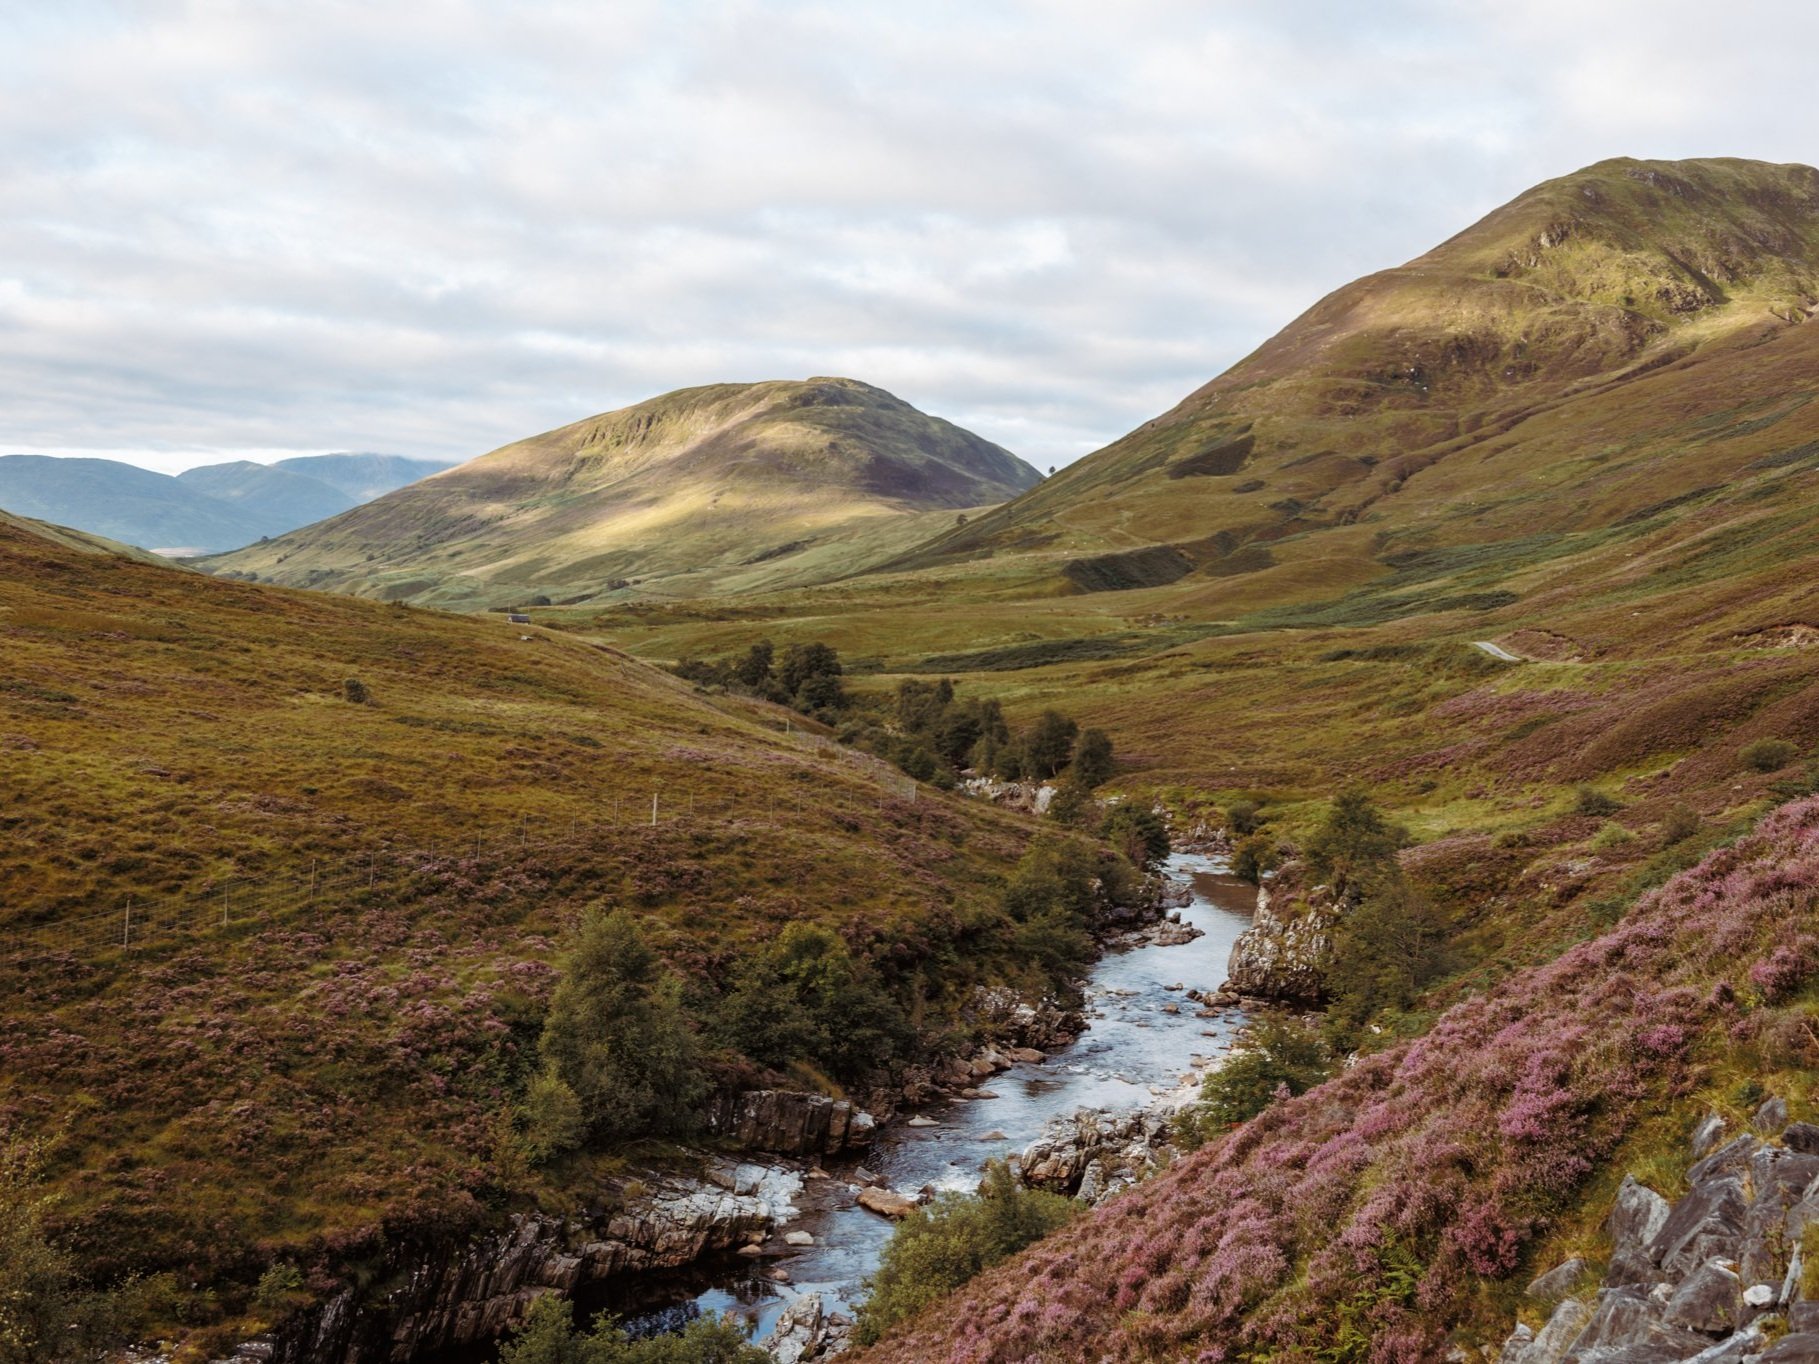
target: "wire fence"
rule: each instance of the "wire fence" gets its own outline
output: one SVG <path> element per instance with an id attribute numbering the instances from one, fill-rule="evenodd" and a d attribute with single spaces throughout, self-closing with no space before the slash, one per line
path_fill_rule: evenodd
<path id="1" fill-rule="evenodd" d="M 122 966 L 170 946 L 279 929 L 325 928 L 348 911 L 418 900 L 445 889 L 454 863 L 506 871 L 524 865 L 529 854 L 565 851 L 578 856 L 621 850 L 655 830 L 799 826 L 819 816 L 848 816 L 895 801 L 914 803 L 920 799 L 920 785 L 890 764 L 815 734 L 793 731 L 787 736 L 797 746 L 836 760 L 876 788 L 869 797 L 829 782 L 786 794 L 693 790 L 686 779 L 649 791 L 615 796 L 598 820 L 573 819 L 553 825 L 524 815 L 515 827 L 441 840 L 411 849 L 385 848 L 321 858 L 257 876 L 223 876 L 177 896 L 128 895 L 114 905 L 74 914 L 41 910 L 38 923 L 30 906 L 3 906 L 12 922 L 0 931 L 0 969 L 59 962 Z"/>

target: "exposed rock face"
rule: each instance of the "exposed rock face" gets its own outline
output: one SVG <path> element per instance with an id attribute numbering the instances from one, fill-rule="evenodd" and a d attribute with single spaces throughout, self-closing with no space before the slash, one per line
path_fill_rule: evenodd
<path id="1" fill-rule="evenodd" d="M 706 1113 L 709 1130 L 745 1150 L 798 1156 L 833 1155 L 870 1146 L 875 1130 L 875 1120 L 849 1102 L 821 1095 L 785 1090 L 753 1090 L 718 1095 Z"/>
<path id="2" fill-rule="evenodd" d="M 1026 1147 L 1015 1163 L 1020 1181 L 1028 1186 L 1076 1196 L 1095 1205 L 1164 1166 L 1171 1155 L 1169 1114 L 1156 1106 L 1129 1112 L 1082 1111 L 1050 1121 L 1042 1136 Z"/>
<path id="3" fill-rule="evenodd" d="M 781 1364 L 804 1364 L 808 1361 L 829 1358 L 844 1351 L 849 1343 L 851 1322 L 838 1314 L 826 1312 L 820 1294 L 804 1293 L 788 1305 L 778 1318 L 771 1335 L 762 1342 L 762 1348 Z"/>
<path id="4" fill-rule="evenodd" d="M 1800 1148 L 1808 1144 L 1802 1124 L 1786 1130 L 1782 1143 L 1764 1135 L 1786 1127 L 1785 1107 L 1765 1105 L 1750 1130 L 1724 1141 L 1724 1123 L 1712 1117 L 1695 1130 L 1687 1193 L 1675 1205 L 1627 1177 L 1604 1226 L 1612 1244 L 1611 1260 L 1593 1300 L 1562 1299 L 1540 1333 L 1522 1325 L 1504 1342 L 1499 1364 L 1614 1364 L 1618 1361 L 1697 1361 L 1708 1364 L 1774 1359 L 1819 1361 L 1819 1303 L 1801 1301 L 1802 1233 L 1819 1219 L 1819 1155 Z M 1571 1261 L 1535 1282 L 1568 1291 L 1584 1266 Z"/>
<path id="5" fill-rule="evenodd" d="M 502 1231 L 441 1250 L 396 1258 L 389 1277 L 399 1285 L 377 1303 L 361 1303 L 352 1289 L 291 1320 L 270 1338 L 241 1348 L 269 1348 L 269 1354 L 236 1356 L 269 1359 L 275 1364 L 402 1364 L 421 1353 L 496 1338 L 514 1327 L 534 1298 L 623 1272 L 681 1266 L 711 1251 L 731 1249 L 797 1215 L 793 1202 L 804 1182 L 799 1172 L 774 1166 L 711 1160 L 699 1180 L 652 1174 L 618 1210 L 568 1216 L 515 1215 Z"/>
<path id="6" fill-rule="evenodd" d="M 1229 958 L 1228 979 L 1223 989 L 1245 996 L 1298 1005 L 1317 1004 L 1327 995 L 1327 974 L 1331 961 L 1333 932 L 1344 909 L 1326 887 L 1304 888 L 1298 864 L 1290 863 L 1259 890 L 1253 925 L 1237 938 Z"/>

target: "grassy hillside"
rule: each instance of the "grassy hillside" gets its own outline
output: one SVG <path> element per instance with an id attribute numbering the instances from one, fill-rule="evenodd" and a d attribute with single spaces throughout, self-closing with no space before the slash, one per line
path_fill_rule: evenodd
<path id="1" fill-rule="evenodd" d="M 677 596 L 838 578 L 902 552 L 975 509 L 1004 500 L 1036 482 L 1036 472 L 1007 452 L 874 388 L 845 378 L 721 385 L 680 391 L 516 443 L 326 523 L 211 562 L 215 572 L 461 608 L 524 603 L 538 597 L 572 600 L 608 599 L 635 584 L 639 595 Z"/>
<path id="2" fill-rule="evenodd" d="M 234 1332 L 252 1280 L 277 1255 L 311 1267 L 319 1289 L 388 1240 L 478 1223 L 589 1170 L 526 1172 L 503 1158 L 499 1125 L 527 1071 L 556 956 L 586 905 L 627 907 L 693 992 L 714 996 L 744 952 L 798 920 L 830 925 L 860 958 L 885 960 L 931 1031 L 974 981 L 1020 974 L 999 903 L 1002 877 L 1029 837 L 1019 819 L 924 790 L 912 804 L 902 783 L 784 738 L 769 707 L 714 703 L 620 653 L 559 634 L 390 605 L 234 583 L 106 553 L 103 545 L 0 518 L 0 942 L 0 1127 L 45 1136 L 62 1229 L 91 1272 L 174 1271 L 185 1330 Z"/>

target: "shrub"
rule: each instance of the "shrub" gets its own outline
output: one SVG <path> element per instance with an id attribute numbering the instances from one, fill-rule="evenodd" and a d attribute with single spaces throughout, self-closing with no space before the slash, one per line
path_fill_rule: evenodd
<path id="1" fill-rule="evenodd" d="M 1208 1075 L 1202 1086 L 1201 1103 L 1182 1115 L 1182 1134 L 1190 1146 L 1255 1117 L 1278 1098 L 1302 1094 L 1328 1077 L 1332 1069 L 1328 1050 L 1316 1030 L 1290 1015 L 1263 1014 L 1242 1033 L 1224 1063 Z"/>
<path id="2" fill-rule="evenodd" d="M 1762 739 L 1747 744 L 1739 750 L 1739 760 L 1748 767 L 1762 773 L 1774 772 L 1789 764 L 1798 753 L 1797 747 L 1789 741 L 1777 739 Z"/>
<path id="3" fill-rule="evenodd" d="M 1355 1044 L 1357 1029 L 1383 1009 L 1406 1008 L 1413 1003 L 1419 990 L 1445 970 L 1444 950 L 1448 934 L 1448 920 L 1432 902 L 1397 878 L 1374 884 L 1361 901 L 1335 928 L 1328 980 L 1332 998 L 1328 1013 L 1328 1029 L 1348 1046 Z"/>
<path id="4" fill-rule="evenodd" d="M 1590 785 L 1581 785 L 1575 790 L 1574 802 L 1577 812 L 1584 815 L 1598 817 L 1605 817 L 1619 812 L 1623 807 L 1619 801 Z"/>
<path id="5" fill-rule="evenodd" d="M 1225 813 L 1225 824 L 1228 831 L 1239 836 L 1254 834 L 1262 823 L 1259 807 L 1256 802 L 1249 800 L 1236 800 L 1228 806 Z"/>
<path id="6" fill-rule="evenodd" d="M 1006 1259 L 1067 1222 L 1081 1210 L 1076 1200 L 1019 1186 L 1003 1160 L 989 1163 L 979 1195 L 942 1194 L 931 1207 L 920 1209 L 899 1224 L 883 1252 L 877 1272 L 868 1281 L 869 1295 L 859 1309 L 858 1338 L 862 1344 L 871 1344 L 891 1326 L 949 1294 L 986 1269 Z"/>
<path id="7" fill-rule="evenodd" d="M 610 914 L 588 913 L 576 944 L 564 960 L 562 976 L 553 992 L 539 1047 L 551 1074 L 572 1090 L 588 1128 L 595 1135 L 608 1139 L 684 1131 L 695 1118 L 695 1106 L 705 1092 L 697 1045 L 685 1021 L 678 986 L 640 936 L 629 914 L 622 910 Z"/>
<path id="8" fill-rule="evenodd" d="M 693 1321 L 680 1333 L 631 1341 L 610 1317 L 601 1316 L 586 1333 L 574 1327 L 570 1302 L 559 1294 L 547 1294 L 533 1301 L 521 1331 L 500 1351 L 501 1364 L 771 1364 L 770 1355 L 750 1344 L 740 1326 L 709 1312 Z"/>
<path id="9" fill-rule="evenodd" d="M 1260 834 L 1254 834 L 1239 840 L 1234 850 L 1232 868 L 1234 875 L 1254 885 L 1260 884 L 1263 876 L 1280 865 L 1281 857 L 1272 840 Z"/>
<path id="10" fill-rule="evenodd" d="M 524 1130 L 522 1145 L 524 1157 L 534 1163 L 543 1163 L 557 1155 L 580 1146 L 586 1137 L 588 1123 L 576 1092 L 549 1066 L 531 1080 L 520 1109 Z"/>
<path id="11" fill-rule="evenodd" d="M 1621 847 L 1635 841 L 1635 835 L 1622 825 L 1612 821 L 1603 825 L 1591 841 L 1591 847 L 1598 851 L 1605 851 Z"/>
<path id="12" fill-rule="evenodd" d="M 1702 827 L 1702 822 L 1697 812 L 1685 805 L 1678 805 L 1669 810 L 1660 821 L 1659 828 L 1664 844 L 1670 845 L 1682 842 L 1698 833 Z"/>
<path id="13" fill-rule="evenodd" d="M 1045 710 L 1019 739 L 1020 763 L 1024 776 L 1042 779 L 1054 778 L 1070 762 L 1078 727 L 1075 721 L 1052 710 Z"/>
<path id="14" fill-rule="evenodd" d="M 344 698 L 349 704 L 362 705 L 370 704 L 370 694 L 368 689 L 362 681 L 356 678 L 349 678 L 344 681 L 343 688 Z"/>

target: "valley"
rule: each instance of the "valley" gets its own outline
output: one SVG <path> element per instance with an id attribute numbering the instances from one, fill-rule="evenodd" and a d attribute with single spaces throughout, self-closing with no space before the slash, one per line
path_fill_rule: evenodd
<path id="1" fill-rule="evenodd" d="M 778 1361 L 1458 1361 L 1819 1357 L 1817 1245 L 1753 1174 L 1717 1212 L 1704 1258 L 1608 1219 L 1638 1182 L 1691 1219 L 1716 1187 L 1692 1133 L 1755 1130 L 1746 1160 L 1805 1172 L 1802 1124 L 1819 1119 L 1819 872 L 1819 170 L 1757 162 L 1613 160 L 1537 186 L 1417 259 L 1342 287 L 1169 411 L 1047 479 L 1009 452 L 855 378 L 690 387 L 526 439 L 286 534 L 180 568 L 82 532 L 0 515 L 1 1118 L 17 1188 L 56 1197 L 37 1231 L 73 1265 L 49 1302 L 73 1317 L 92 1288 L 171 1364 L 260 1357 L 291 1364 L 743 1360 L 748 1324 Z M 1035 1174 L 1082 1107 L 1152 1152 L 1127 1189 Z M 1698 1270 L 1754 1256 L 1723 1311 L 1672 1307 Z M 553 1294 L 622 1315 L 650 1340 L 581 1343 Z M 1192 879 L 1194 942 L 1166 946 L 1165 869 Z M 885 1319 L 864 1314 L 907 1274 L 941 1286 Z M 1167 1090 L 1178 1114 L 1130 1119 Z"/>

